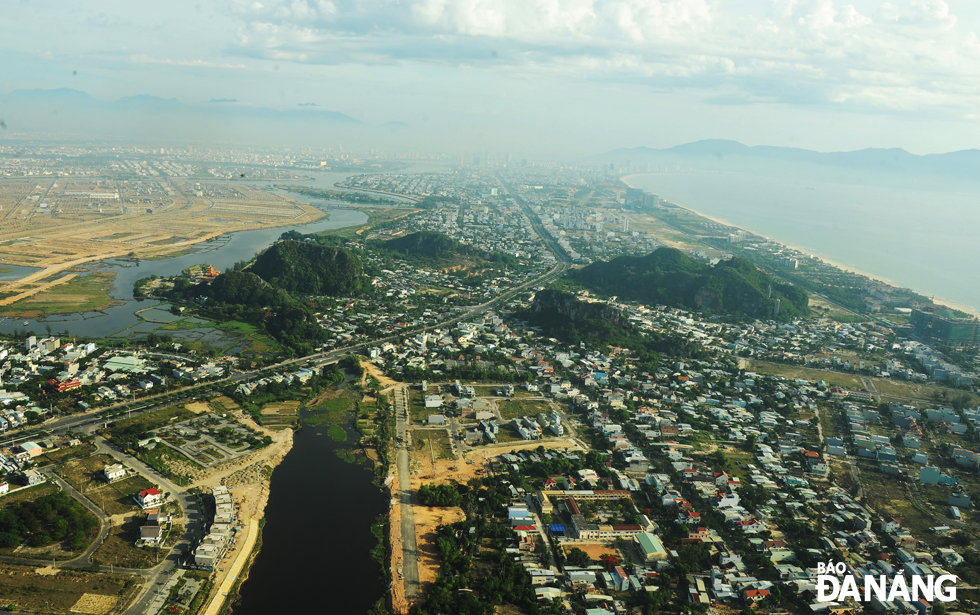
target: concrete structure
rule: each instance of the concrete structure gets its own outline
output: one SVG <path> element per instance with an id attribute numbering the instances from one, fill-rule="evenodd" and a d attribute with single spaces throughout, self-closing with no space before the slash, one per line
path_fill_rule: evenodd
<path id="1" fill-rule="evenodd" d="M 125 469 L 121 464 L 118 463 L 110 465 L 106 465 L 103 470 L 103 475 L 108 482 L 112 482 L 124 478 L 126 473 Z"/>
<path id="2" fill-rule="evenodd" d="M 639 550 L 643 555 L 645 561 L 649 562 L 653 561 L 666 559 L 668 554 L 658 536 L 651 533 L 640 533 L 633 537 Z"/>
<path id="3" fill-rule="evenodd" d="M 27 470 L 21 474 L 22 483 L 26 486 L 32 486 L 44 483 L 47 480 L 36 470 Z"/>

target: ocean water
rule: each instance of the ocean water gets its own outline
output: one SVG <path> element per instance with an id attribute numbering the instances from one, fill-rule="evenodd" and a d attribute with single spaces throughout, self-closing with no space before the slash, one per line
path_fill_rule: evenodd
<path id="1" fill-rule="evenodd" d="M 784 243 L 795 245 L 806 251 L 927 295 L 948 300 L 980 312 L 980 186 L 961 183 L 947 187 L 937 181 L 923 182 L 923 189 L 898 188 L 879 185 L 859 185 L 734 173 L 692 173 L 638 174 L 627 179 L 631 185 L 658 194 L 661 198 Z"/>

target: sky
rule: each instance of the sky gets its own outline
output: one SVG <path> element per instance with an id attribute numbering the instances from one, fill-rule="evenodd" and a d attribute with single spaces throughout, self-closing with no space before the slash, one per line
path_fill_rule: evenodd
<path id="1" fill-rule="evenodd" d="M 18 89 L 76 88 L 106 102 L 143 93 L 205 107 L 213 99 L 235 100 L 235 105 L 281 109 L 316 108 L 340 111 L 373 126 L 402 121 L 411 126 L 411 139 L 399 147 L 447 151 L 502 149 L 516 153 L 586 155 L 625 146 L 667 147 L 708 137 L 830 151 L 897 146 L 919 154 L 968 149 L 980 144 L 980 3 L 970 0 L 512 0 L 173 0 L 162 2 L 8 0 L 0 13 L 0 96 Z"/>

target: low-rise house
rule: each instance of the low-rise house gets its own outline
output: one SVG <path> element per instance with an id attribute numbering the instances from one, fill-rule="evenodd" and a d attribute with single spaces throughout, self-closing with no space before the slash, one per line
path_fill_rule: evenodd
<path id="1" fill-rule="evenodd" d="M 126 473 L 125 469 L 121 464 L 118 463 L 110 465 L 106 465 L 103 470 L 103 475 L 108 482 L 112 482 L 124 478 Z"/>
<path id="2" fill-rule="evenodd" d="M 22 482 L 25 486 L 34 486 L 46 482 L 45 478 L 39 471 L 31 469 L 23 472 L 21 476 Z"/>
<path id="3" fill-rule="evenodd" d="M 33 458 L 43 454 L 43 448 L 35 442 L 29 441 L 22 444 L 14 449 L 18 452 L 15 453 L 16 458 L 20 459 Z"/>
<path id="4" fill-rule="evenodd" d="M 158 525 L 148 525 L 140 528 L 140 541 L 145 544 L 152 545 L 158 544 L 162 541 L 164 530 L 164 528 Z"/>
<path id="5" fill-rule="evenodd" d="M 164 500 L 163 494 L 155 486 L 139 492 L 135 498 L 140 507 L 145 509 L 145 508 L 157 506 L 163 504 Z"/>

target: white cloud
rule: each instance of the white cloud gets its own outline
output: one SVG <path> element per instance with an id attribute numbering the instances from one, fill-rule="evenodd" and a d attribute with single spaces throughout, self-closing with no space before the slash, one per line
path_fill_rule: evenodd
<path id="1" fill-rule="evenodd" d="M 722 87 L 748 100 L 820 104 L 839 104 L 872 109 L 950 109 L 967 114 L 980 100 L 980 46 L 974 33 L 962 30 L 944 0 L 892 0 L 862 13 L 854 5 L 836 0 L 772 0 L 768 10 L 752 13 L 736 1 L 710 0 L 268 0 L 263 4 L 229 0 L 240 23 L 236 53 L 263 58 L 321 64 L 421 62 L 503 69 L 519 75 L 548 71 L 601 79 L 638 81 L 659 87 Z"/>

